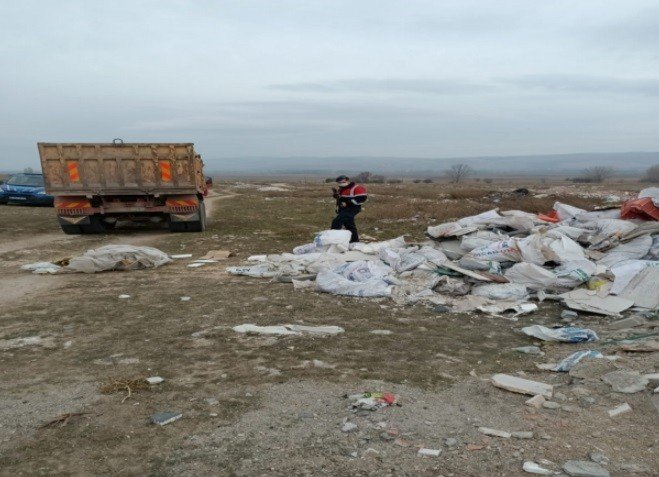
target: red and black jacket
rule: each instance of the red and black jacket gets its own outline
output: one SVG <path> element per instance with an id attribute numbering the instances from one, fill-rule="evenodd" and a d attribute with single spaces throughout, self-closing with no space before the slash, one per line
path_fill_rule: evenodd
<path id="1" fill-rule="evenodd" d="M 362 185 L 352 182 L 344 187 L 340 187 L 334 196 L 337 201 L 337 207 L 359 207 L 367 201 L 367 193 L 366 188 Z"/>

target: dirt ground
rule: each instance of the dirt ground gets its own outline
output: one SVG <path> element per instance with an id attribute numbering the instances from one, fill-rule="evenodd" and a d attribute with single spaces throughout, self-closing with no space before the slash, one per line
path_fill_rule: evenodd
<path id="1" fill-rule="evenodd" d="M 228 275 L 224 269 L 256 253 L 281 252 L 311 240 L 314 232 L 325 228 L 333 215 L 327 184 L 216 183 L 217 196 L 211 199 L 209 227 L 205 233 L 171 234 L 165 230 L 126 229 L 99 236 L 66 236 L 60 232 L 52 209 L 0 206 L 0 475 L 442 475 L 447 476 L 521 475 L 524 460 L 549 461 L 542 465 L 558 471 L 567 459 L 588 460 L 592 453 L 604 454 L 611 475 L 659 475 L 657 413 L 650 388 L 635 394 L 614 393 L 599 377 L 614 368 L 656 373 L 658 353 L 624 353 L 614 341 L 634 334 L 655 332 L 657 320 L 634 330 L 614 331 L 608 327 L 615 319 L 581 313 L 575 324 L 592 328 L 603 338 L 593 345 L 540 344 L 518 331 L 524 325 L 561 323 L 559 306 L 545 301 L 536 313 L 514 321 L 478 314 L 438 313 L 422 306 L 400 307 L 387 300 L 356 299 L 294 290 L 290 284 Z M 539 197 L 510 195 L 513 184 L 476 184 L 459 188 L 436 184 L 373 185 L 370 203 L 358 220 L 363 233 L 381 240 L 409 233 L 409 240 L 421 239 L 427 225 L 497 207 L 547 212 L 556 199 L 583 207 L 599 204 L 615 189 L 622 195 L 633 186 L 591 188 L 539 183 L 530 186 Z M 177 260 L 156 270 L 39 276 L 20 270 L 24 263 L 65 258 L 108 243 L 151 245 L 171 254 L 190 253 L 199 258 L 209 250 L 228 249 L 236 254 L 226 262 L 188 269 L 189 260 Z M 555 385 L 557 409 L 535 409 L 523 404 L 529 397 L 495 388 L 488 380 L 493 373 L 516 374 Z M 271 337 L 241 336 L 230 328 L 243 323 L 272 324 L 341 325 L 346 333 L 321 338 L 304 336 Z M 535 363 L 554 362 L 581 348 L 618 356 L 618 360 L 582 364 L 574 374 L 537 370 Z M 364 391 L 391 391 L 399 397 L 400 406 L 354 413 L 344 395 Z M 165 382 L 142 389 L 103 394 L 99 387 L 113 380 L 142 378 L 161 375 Z M 478 432 L 479 425 L 509 431 L 533 431 L 532 439 L 488 437 Z M 161 427 L 148 422 L 153 412 L 181 412 L 183 418 Z M 547 354 L 542 358 L 513 351 L 513 347 L 539 344 Z M 626 401 L 633 411 L 611 418 L 606 411 Z M 417 456 L 420 447 L 442 450 L 438 457 Z M 345 421 L 358 425 L 355 431 L 342 432 Z M 41 339 L 26 343 L 9 340 L 36 336 Z M 371 334 L 375 329 L 392 331 L 388 336 Z"/>

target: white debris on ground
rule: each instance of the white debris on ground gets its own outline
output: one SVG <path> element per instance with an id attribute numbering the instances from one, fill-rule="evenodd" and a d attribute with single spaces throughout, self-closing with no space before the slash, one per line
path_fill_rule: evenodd
<path id="1" fill-rule="evenodd" d="M 20 268 L 39 274 L 51 274 L 72 272 L 91 273 L 114 270 L 133 270 L 149 268 L 156 268 L 172 261 L 167 254 L 153 247 L 125 245 L 109 245 L 87 251 L 81 256 L 59 261 L 58 263 L 41 262 L 24 265 Z"/>
<path id="2" fill-rule="evenodd" d="M 427 228 L 428 241 L 408 245 L 403 237 L 378 242 L 349 244 L 350 232 L 342 230 L 329 230 L 318 233 L 312 243 L 297 246 L 291 253 L 250 256 L 246 264 L 226 268 L 230 274 L 277 279 L 293 283 L 295 289 L 313 288 L 319 292 L 358 297 L 388 297 L 398 304 L 445 305 L 455 312 L 480 311 L 497 317 L 510 310 L 513 317 L 538 310 L 528 299 L 548 297 L 559 300 L 567 307 L 592 313 L 615 316 L 632 307 L 654 310 L 659 306 L 659 294 L 653 292 L 659 282 L 659 222 L 636 219 L 622 220 L 618 208 L 596 211 L 588 211 L 557 202 L 551 215 L 538 215 L 517 210 L 501 211 L 496 209 Z"/>

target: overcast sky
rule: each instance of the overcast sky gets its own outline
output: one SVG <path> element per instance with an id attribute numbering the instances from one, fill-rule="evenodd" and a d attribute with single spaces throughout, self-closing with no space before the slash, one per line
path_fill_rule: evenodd
<path id="1" fill-rule="evenodd" d="M 566 1 L 316 0 L 177 0 L 83 1 L 59 0 L 0 0 L 0 170 L 38 164 L 36 141 L 108 141 L 117 136 L 127 141 L 192 141 L 211 166 L 219 166 L 222 157 L 251 156 L 330 156 L 343 155 L 440 157 L 591 152 L 659 151 L 659 3 L 655 0 Z"/>

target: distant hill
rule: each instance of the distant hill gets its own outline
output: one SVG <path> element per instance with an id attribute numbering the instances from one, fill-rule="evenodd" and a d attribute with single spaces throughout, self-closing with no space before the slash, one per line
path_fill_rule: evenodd
<path id="1" fill-rule="evenodd" d="M 204 158 L 207 171 L 212 173 L 261 175 L 276 174 L 332 174 L 342 172 L 351 173 L 365 171 L 381 174 L 408 176 L 415 175 L 438 175 L 454 164 L 467 164 L 474 169 L 479 176 L 538 175 L 553 176 L 577 175 L 586 168 L 594 166 L 606 166 L 613 167 L 619 175 L 638 175 L 654 164 L 659 164 L 659 152 L 630 152 L 626 153 L 597 153 L 511 156 L 494 156 L 451 158 L 374 157 L 266 157 Z"/>

